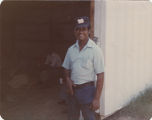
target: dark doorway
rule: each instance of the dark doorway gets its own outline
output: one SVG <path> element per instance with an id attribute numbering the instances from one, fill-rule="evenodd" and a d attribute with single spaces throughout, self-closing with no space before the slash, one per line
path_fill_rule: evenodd
<path id="1" fill-rule="evenodd" d="M 28 92 L 35 88 L 38 84 L 39 78 L 39 64 L 43 64 L 46 56 L 51 47 L 52 48 L 55 49 L 60 56 L 63 61 L 67 48 L 75 42 L 73 31 L 74 25 L 73 20 L 78 16 L 90 16 L 90 2 L 82 1 L 84 2 L 78 1 L 67 1 L 69 2 L 63 1 L 64 2 L 58 1 L 59 2 L 51 1 L 44 1 L 46 2 L 38 1 L 33 2 L 23 1 L 22 2 L 16 1 L 4 1 L 1 6 L 1 12 L 2 34 L 2 39 L 1 43 L 2 51 L 2 96 L 2 102 L 4 102 L 3 106 L 4 110 L 5 116 L 7 115 L 7 109 L 10 107 L 16 106 L 17 104 L 21 106 L 24 105 L 17 102 L 23 100 L 25 96 L 28 97 Z M 15 86 L 19 83 L 12 83 L 12 86 L 10 82 L 15 76 L 20 74 L 24 75 L 18 78 L 21 79 L 30 79 L 28 80 L 24 80 L 22 84 Z M 59 84 L 52 80 L 51 85 L 52 83 L 53 87 Z M 14 97 L 15 95 L 20 97 Z M 16 120 L 18 120 L 16 116 Z"/>

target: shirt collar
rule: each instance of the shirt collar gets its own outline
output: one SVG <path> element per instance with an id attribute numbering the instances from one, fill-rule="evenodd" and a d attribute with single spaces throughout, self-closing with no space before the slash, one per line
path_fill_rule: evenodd
<path id="1" fill-rule="evenodd" d="M 89 37 L 89 39 L 86 45 L 85 46 L 85 47 L 89 47 L 92 48 L 93 47 L 91 39 Z M 75 47 L 79 48 L 78 39 L 75 44 Z"/>

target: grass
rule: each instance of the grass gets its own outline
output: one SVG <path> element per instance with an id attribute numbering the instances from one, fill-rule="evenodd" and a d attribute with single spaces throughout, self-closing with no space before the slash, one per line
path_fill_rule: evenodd
<path id="1" fill-rule="evenodd" d="M 144 91 L 145 92 L 140 93 L 140 95 L 129 103 L 125 108 L 125 109 L 124 113 L 125 111 L 130 113 L 128 114 L 131 116 L 137 116 L 138 114 L 138 117 L 141 117 L 147 120 L 149 120 L 148 118 L 152 117 L 152 88 L 149 88 Z"/>
<path id="2" fill-rule="evenodd" d="M 116 120 L 121 117 L 124 116 L 122 117 L 126 116 L 126 120 L 127 120 L 127 117 L 135 118 L 130 120 L 139 120 L 139 117 L 142 120 L 150 120 L 150 119 L 152 116 L 152 88 L 149 88 L 147 89 L 143 92 L 142 92 L 135 98 L 130 101 L 126 107 L 125 107 L 119 111 L 117 112 L 113 115 L 103 120 Z"/>

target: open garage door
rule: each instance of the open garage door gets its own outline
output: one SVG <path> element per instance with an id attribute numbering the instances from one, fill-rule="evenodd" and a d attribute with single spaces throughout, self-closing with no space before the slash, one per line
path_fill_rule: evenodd
<path id="1" fill-rule="evenodd" d="M 33 91 L 39 83 L 40 77 L 40 64 L 43 64 L 48 53 L 50 49 L 54 49 L 59 55 L 63 61 L 67 48 L 75 42 L 73 31 L 74 25 L 73 21 L 75 17 L 80 16 L 87 16 L 91 17 L 92 25 L 93 27 L 93 2 L 85 1 L 86 2 L 74 1 L 63 2 L 47 1 L 44 2 L 40 1 L 31 2 L 25 1 L 19 2 L 15 1 L 11 2 L 12 1 L 4 1 L 1 6 L 2 18 L 2 69 L 3 67 L 2 74 L 2 79 L 3 103 L 5 116 L 9 118 L 11 116 L 8 111 L 14 112 L 12 108 L 17 105 L 24 109 L 25 105 L 23 105 L 25 98 L 31 97 L 31 95 L 29 95 L 29 91 Z M 55 80 L 51 80 L 49 84 L 56 85 L 59 83 Z M 43 92 L 39 89 L 33 96 L 37 96 Z M 28 114 L 28 111 L 22 110 L 15 114 L 20 114 L 21 111 Z M 13 116 L 15 120 L 20 120 L 21 118 L 18 118 L 18 116 Z M 48 95 L 44 96 L 36 101 L 39 101 Z M 54 95 L 51 99 L 57 98 Z M 34 120 L 34 118 L 27 119 L 31 120 L 29 119 Z M 22 116 L 23 120 L 24 116 Z M 49 101 L 50 99 L 47 99 Z"/>

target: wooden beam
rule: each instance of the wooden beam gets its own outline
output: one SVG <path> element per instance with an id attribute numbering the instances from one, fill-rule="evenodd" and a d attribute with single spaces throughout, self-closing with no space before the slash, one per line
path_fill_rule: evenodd
<path id="1" fill-rule="evenodd" d="M 94 6 L 95 2 L 96 1 L 92 0 L 90 2 L 90 19 L 91 29 L 90 38 L 93 39 L 94 35 Z"/>

